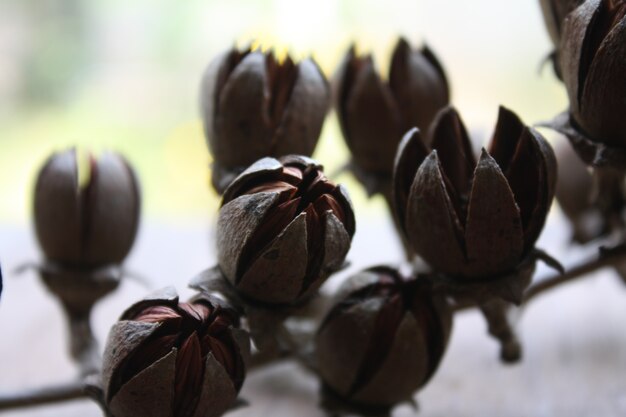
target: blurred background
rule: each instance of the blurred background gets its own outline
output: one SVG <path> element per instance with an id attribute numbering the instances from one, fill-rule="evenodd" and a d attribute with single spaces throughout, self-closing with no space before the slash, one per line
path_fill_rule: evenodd
<path id="1" fill-rule="evenodd" d="M 487 139 L 496 121 L 498 104 L 503 104 L 517 112 L 527 124 L 545 120 L 566 107 L 566 97 L 547 64 L 540 74 L 541 62 L 551 49 L 541 18 L 538 1 L 505 2 L 496 0 L 454 1 L 404 0 L 385 2 L 370 0 L 320 0 L 313 2 L 291 0 L 225 1 L 201 0 L 109 0 L 101 3 L 78 0 L 1 0 L 0 5 L 0 221 L 25 223 L 29 220 L 35 172 L 50 152 L 74 145 L 96 150 L 111 149 L 121 150 L 138 169 L 143 188 L 145 217 L 179 221 L 183 218 L 213 216 L 219 202 L 208 185 L 210 157 L 202 135 L 198 109 L 199 83 L 204 67 L 217 54 L 227 48 L 252 42 L 300 57 L 311 55 L 318 61 L 327 76 L 331 77 L 350 44 L 355 41 L 360 51 L 372 51 L 379 69 L 386 78 L 391 51 L 399 35 L 405 36 L 415 47 L 427 41 L 445 65 L 452 87 L 452 99 L 479 143 Z M 333 114 L 327 119 L 316 155 L 332 173 L 348 156 Z M 357 202 L 365 201 L 361 189 L 345 177 Z M 383 207 L 376 202 L 360 209 Z"/>
<path id="2" fill-rule="evenodd" d="M 85 149 L 122 151 L 137 169 L 143 192 L 143 216 L 139 237 L 126 265 L 146 278 L 150 289 L 174 283 L 185 297 L 187 279 L 215 263 L 212 237 L 219 200 L 209 185 L 211 160 L 201 130 L 198 101 L 200 78 L 207 63 L 222 50 L 251 42 L 299 57 L 312 55 L 330 78 L 350 44 L 355 41 L 360 51 L 373 52 L 377 65 L 386 78 L 391 51 L 401 34 L 415 46 L 427 41 L 445 66 L 452 88 L 452 98 L 478 145 L 489 140 L 500 103 L 516 111 L 528 125 L 547 120 L 567 107 L 566 96 L 548 64 L 540 69 L 551 48 L 537 1 L 465 0 L 318 0 L 314 2 L 298 0 L 133 0 L 0 0 L 0 257 L 5 277 L 5 288 L 0 305 L 0 387 L 1 393 L 70 380 L 76 373 L 66 353 L 65 324 L 59 305 L 43 288 L 32 271 L 18 278 L 14 271 L 20 263 L 41 258 L 30 225 L 33 187 L 36 172 L 51 152 L 75 145 Z M 608 272 L 595 280 L 584 280 L 536 302 L 526 314 L 520 328 L 525 344 L 524 363 L 505 368 L 497 361 L 497 344 L 487 336 L 484 321 L 475 311 L 460 316 L 447 355 L 436 378 L 419 396 L 424 416 L 626 416 L 626 393 L 622 379 L 626 369 L 626 335 L 623 331 L 624 287 Z M 322 415 L 317 409 L 316 382 L 289 364 L 251 376 L 242 393 L 254 406 L 232 416 L 313 417 Z M 355 205 L 358 226 L 349 258 L 353 265 L 344 274 L 378 263 L 400 261 L 402 253 L 381 199 L 368 200 L 360 186 L 346 173 L 334 178 L 347 184 Z M 110 327 L 125 307 L 145 294 L 147 287 L 128 281 L 96 307 L 93 317 L 95 334 L 102 344 Z M 332 175 L 349 159 L 333 112 L 328 117 L 315 155 Z M 593 252 L 567 247 L 568 229 L 556 210 L 538 244 L 567 264 Z M 99 416 L 99 409 L 86 400 L 55 407 L 30 409 L 3 414 L 16 417 Z M 415 412 L 405 407 L 398 416 L 412 416 Z"/>

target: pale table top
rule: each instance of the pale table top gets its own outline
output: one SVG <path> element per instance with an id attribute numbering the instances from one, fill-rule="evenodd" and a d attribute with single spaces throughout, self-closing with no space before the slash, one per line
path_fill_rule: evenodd
<path id="1" fill-rule="evenodd" d="M 485 323 L 476 312 L 463 313 L 456 318 L 452 339 L 440 369 L 428 386 L 417 395 L 421 416 L 442 417 L 525 417 L 580 416 L 607 417 L 626 416 L 626 287 L 611 271 L 605 271 L 539 298 L 523 312 L 519 324 L 519 332 L 524 345 L 524 362 L 513 366 L 502 365 L 498 359 L 498 344 L 486 335 Z M 74 370 L 65 352 L 64 325 L 59 306 L 45 291 L 32 272 L 16 278 L 13 270 L 19 263 L 39 258 L 31 230 L 25 226 L 0 225 L 0 257 L 5 275 L 5 290 L 0 305 L 0 391 L 14 391 L 21 387 L 33 387 L 69 380 L 74 376 Z M 183 297 L 192 294 L 185 288 L 188 278 L 215 262 L 211 240 L 212 226 L 209 220 L 174 224 L 150 221 L 142 227 L 139 240 L 127 263 L 128 267 L 148 276 L 154 289 L 171 283 L 177 286 Z M 228 414 L 233 417 L 315 417 L 324 415 L 317 408 L 317 382 L 291 362 L 250 374 L 241 393 L 253 406 Z M 359 218 L 359 228 L 349 257 L 353 264 L 344 275 L 367 266 L 400 260 L 399 248 L 388 221 Z M 127 305 L 140 298 L 148 290 L 133 282 L 124 282 L 118 292 L 108 297 L 97 306 L 92 319 L 99 341 L 105 340 L 108 329 Z M 35 408 L 3 413 L 6 417 L 100 416 L 99 408 L 88 401 L 75 401 L 64 405 Z M 538 244 L 570 265 L 583 251 L 566 248 L 565 226 L 556 214 Z M 411 417 L 416 412 L 403 406 L 393 416 Z M 537 274 L 544 276 L 550 272 L 541 267 Z"/>

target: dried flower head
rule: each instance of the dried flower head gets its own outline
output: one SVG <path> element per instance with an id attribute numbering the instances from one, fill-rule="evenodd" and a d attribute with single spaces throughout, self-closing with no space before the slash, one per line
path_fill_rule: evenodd
<path id="1" fill-rule="evenodd" d="M 427 280 L 403 277 L 398 271 L 388 267 L 375 267 L 357 274 L 348 282 L 343 295 L 329 313 L 320 327 L 316 339 L 316 350 L 319 368 L 324 383 L 339 396 L 349 402 L 369 406 L 390 406 L 410 399 L 419 388 L 425 385 L 437 369 L 446 347 L 452 323 L 450 310 L 444 297 L 434 293 Z"/>
<path id="2" fill-rule="evenodd" d="M 354 216 L 349 199 L 344 188 L 327 180 L 322 171 L 322 167 L 309 158 L 298 156 L 286 156 L 279 160 L 267 158 L 258 161 L 241 174 L 226 190 L 219 215 L 217 230 L 217 245 L 219 266 L 226 277 L 244 297 L 261 302 L 277 304 L 291 303 L 307 296 L 316 290 L 332 272 L 341 266 L 349 249 L 355 226 Z"/>
<path id="3" fill-rule="evenodd" d="M 393 171 L 393 162 L 397 147 L 403 134 L 412 127 L 416 126 L 422 129 L 427 129 L 437 112 L 449 102 L 449 90 L 443 68 L 431 50 L 425 46 L 420 50 L 412 50 L 407 41 L 401 38 L 394 49 L 389 72 L 389 82 L 384 82 L 376 71 L 371 55 L 357 56 L 354 46 L 350 48 L 336 76 L 336 91 L 335 104 L 344 138 L 351 151 L 355 168 L 363 172 L 384 179 L 390 179 Z"/>
<path id="4" fill-rule="evenodd" d="M 104 355 L 103 382 L 108 410 L 116 417 L 154 416 L 173 417 L 220 417 L 233 403 L 245 377 L 244 358 L 247 354 L 249 341 L 246 333 L 238 329 L 238 317 L 232 309 L 214 298 L 204 297 L 188 303 L 180 303 L 174 289 L 168 288 L 132 306 L 111 329 Z"/>
<path id="5" fill-rule="evenodd" d="M 97 159 L 89 153 L 83 172 L 83 166 L 79 167 L 76 149 L 71 149 L 51 155 L 40 171 L 36 182 L 34 202 L 34 216 L 37 238 L 48 260 L 71 266 L 90 267 L 113 263 L 121 263 L 132 247 L 138 228 L 140 200 L 136 176 L 127 161 L 119 154 L 112 152 L 105 152 Z M 86 178 L 81 184 L 80 178 Z"/>
<path id="6" fill-rule="evenodd" d="M 626 147 L 626 100 L 626 43 L 626 3 L 622 0 L 588 0 L 569 14 L 564 23 L 560 49 L 561 68 L 569 96 L 571 117 L 573 126 L 592 141 L 621 148 Z"/>
<path id="7" fill-rule="evenodd" d="M 206 139 L 214 160 L 212 182 L 217 191 L 221 193 L 240 172 L 258 159 L 268 156 L 276 157 L 291 154 L 311 155 L 316 145 L 330 101 L 330 90 L 324 75 L 313 59 L 306 59 L 296 64 L 288 55 L 283 61 L 277 60 L 272 52 L 247 49 L 243 50 L 232 49 L 216 57 L 206 70 L 202 83 L 201 92 L 202 114 Z"/>
<path id="8" fill-rule="evenodd" d="M 537 131 L 524 125 L 514 113 L 501 107 L 495 132 L 488 152 L 484 149 L 476 163 L 467 133 L 457 112 L 451 108 L 442 110 L 433 125 L 428 147 L 417 129 L 411 130 L 404 138 L 399 148 L 395 166 L 394 187 L 397 217 L 413 249 L 438 272 L 465 279 L 495 277 L 512 271 L 531 251 L 542 229 L 553 197 L 556 175 L 556 163 L 552 149 Z"/>

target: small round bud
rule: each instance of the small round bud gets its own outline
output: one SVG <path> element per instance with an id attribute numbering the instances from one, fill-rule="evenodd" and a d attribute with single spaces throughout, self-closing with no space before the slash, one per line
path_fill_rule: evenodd
<path id="1" fill-rule="evenodd" d="M 39 173 L 36 184 L 34 202 L 34 215 L 36 234 L 44 254 L 49 261 L 68 266 L 85 267 L 95 267 L 108 264 L 117 264 L 122 262 L 132 247 L 138 228 L 140 202 L 137 179 L 128 162 L 119 154 L 112 152 L 105 152 L 97 159 L 90 154 L 80 172 L 75 148 L 66 151 L 53 154 L 47 161 Z"/>
<path id="2" fill-rule="evenodd" d="M 289 156 L 279 159 L 265 158 L 254 164 L 240 175 L 225 192 L 217 226 L 217 240 L 218 260 L 221 271 L 243 297 L 269 304 L 289 304 L 304 298 L 316 291 L 329 275 L 343 264 L 354 232 L 355 222 L 351 204 L 343 187 L 330 183 L 323 174 L 321 166 L 309 158 L 298 156 Z"/>
<path id="3" fill-rule="evenodd" d="M 217 299 L 205 297 L 186 303 L 180 303 L 174 289 L 168 288 L 134 305 L 123 314 L 120 321 L 113 326 L 109 335 L 103 359 L 103 385 L 106 403 L 110 413 L 116 417 L 156 416 L 169 417 L 219 417 L 234 403 L 245 376 L 244 358 L 249 350 L 248 334 L 238 328 L 238 317 L 232 309 Z"/>
<path id="4" fill-rule="evenodd" d="M 348 281 L 343 295 L 327 315 L 318 332 L 316 339 L 316 351 L 320 374 L 327 387 L 347 402 L 365 406 L 392 406 L 397 403 L 410 400 L 415 391 L 426 384 L 437 368 L 447 345 L 452 322 L 451 312 L 444 297 L 433 293 L 430 283 L 424 280 L 404 277 L 396 270 L 386 267 L 375 267 L 359 273 Z"/>

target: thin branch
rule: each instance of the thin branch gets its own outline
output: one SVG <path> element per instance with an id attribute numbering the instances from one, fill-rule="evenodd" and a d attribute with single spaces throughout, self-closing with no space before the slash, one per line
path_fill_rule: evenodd
<path id="1" fill-rule="evenodd" d="M 600 249 L 600 254 L 592 259 L 590 259 L 568 270 L 563 274 L 556 275 L 552 277 L 542 280 L 532 285 L 525 293 L 524 304 L 541 294 L 562 284 L 569 282 L 606 267 L 615 267 L 622 263 L 626 262 L 626 245 L 622 244 L 614 248 L 608 249 Z"/>
<path id="2" fill-rule="evenodd" d="M 20 392 L 4 394 L 0 394 L 0 410 L 4 410 L 28 407 L 46 404 L 56 403 L 73 400 L 87 398 L 91 398 L 87 385 L 82 380 L 78 380 L 69 383 L 58 385 L 28 390 Z"/>
<path id="3" fill-rule="evenodd" d="M 612 248 L 600 248 L 600 253 L 592 258 L 585 261 L 580 264 L 565 271 L 564 273 L 540 280 L 533 284 L 526 290 L 522 304 L 526 304 L 536 297 L 556 287 L 583 277 L 606 267 L 616 267 L 623 263 L 626 263 L 626 244 L 621 244 Z M 461 312 L 478 306 L 473 300 L 467 299 L 457 300 L 453 307 L 454 312 Z"/>

